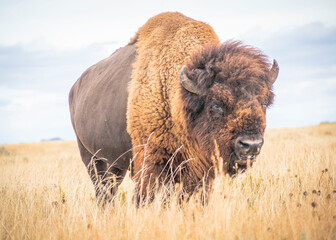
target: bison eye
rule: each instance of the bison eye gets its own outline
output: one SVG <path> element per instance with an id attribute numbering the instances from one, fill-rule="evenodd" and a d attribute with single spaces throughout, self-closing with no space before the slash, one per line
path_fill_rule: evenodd
<path id="1" fill-rule="evenodd" d="M 211 107 L 214 112 L 222 114 L 223 113 L 223 109 L 219 106 L 215 104 L 213 104 L 212 107 Z"/>

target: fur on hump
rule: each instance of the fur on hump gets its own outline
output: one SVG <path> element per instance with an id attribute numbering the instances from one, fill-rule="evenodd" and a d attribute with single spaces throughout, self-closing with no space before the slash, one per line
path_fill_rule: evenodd
<path id="1" fill-rule="evenodd" d="M 157 15 L 148 20 L 146 24 L 139 29 L 135 36 L 131 39 L 130 44 L 136 44 L 137 48 L 137 54 L 135 62 L 133 66 L 132 79 L 129 85 L 129 94 L 127 108 L 127 130 L 131 137 L 134 150 L 133 155 L 137 155 L 135 161 L 142 161 L 144 158 L 144 154 L 141 150 L 137 151 L 135 147 L 139 145 L 146 144 L 150 135 L 149 153 L 151 157 L 152 164 L 161 164 L 157 162 L 162 160 L 161 154 L 172 155 L 183 144 L 182 153 L 187 158 L 191 157 L 193 150 L 189 149 L 187 133 L 182 119 L 181 101 L 179 75 L 181 68 L 190 58 L 191 54 L 206 44 L 212 42 L 220 44 L 219 40 L 212 27 L 202 22 L 194 20 L 176 12 L 168 12 Z M 208 169 L 207 163 L 195 162 L 188 176 L 196 175 L 199 179 Z M 164 153 L 152 152 L 156 149 L 161 149 Z"/>

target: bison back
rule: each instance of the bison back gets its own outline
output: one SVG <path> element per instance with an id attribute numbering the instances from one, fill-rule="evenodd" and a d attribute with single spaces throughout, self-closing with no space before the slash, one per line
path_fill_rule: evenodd
<path id="1" fill-rule="evenodd" d="M 72 123 L 77 137 L 84 147 L 93 155 L 108 159 L 109 163 L 120 169 L 127 169 L 129 166 L 129 160 L 132 156 L 131 150 L 131 140 L 129 135 L 126 130 L 126 111 L 128 94 L 127 89 L 128 83 L 131 78 L 132 66 L 135 58 L 136 50 L 135 45 L 129 45 L 115 51 L 112 55 L 87 69 L 77 81 L 72 88 L 69 96 L 70 110 Z"/>

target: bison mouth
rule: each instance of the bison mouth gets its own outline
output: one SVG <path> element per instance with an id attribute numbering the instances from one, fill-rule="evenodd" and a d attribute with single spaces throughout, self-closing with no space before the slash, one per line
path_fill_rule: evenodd
<path id="1" fill-rule="evenodd" d="M 264 140 L 261 134 L 252 134 L 246 135 L 243 134 L 234 139 L 232 153 L 230 159 L 229 170 L 230 174 L 234 174 L 240 172 L 239 170 L 243 171 L 248 168 L 252 166 L 252 164 L 256 161 L 255 159 L 258 154 L 259 154 L 264 142 Z"/>
<path id="2" fill-rule="evenodd" d="M 255 161 L 256 163 L 256 155 L 252 155 L 238 156 L 233 152 L 231 155 L 229 167 L 229 171 L 230 175 L 231 175 L 235 174 L 239 172 L 243 172 L 248 168 L 252 166 Z"/>

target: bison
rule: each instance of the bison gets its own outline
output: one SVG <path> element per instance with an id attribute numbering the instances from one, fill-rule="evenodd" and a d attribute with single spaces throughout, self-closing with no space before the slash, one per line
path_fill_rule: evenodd
<path id="1" fill-rule="evenodd" d="M 71 89 L 69 98 L 71 117 L 82 159 L 96 188 L 96 195 L 101 196 L 106 193 L 100 186 L 111 186 L 112 195 L 124 177 L 127 170 L 131 168 L 131 176 L 136 181 L 137 196 L 143 196 L 157 184 L 162 185 L 168 182 L 181 183 L 187 192 L 192 192 L 205 179 L 213 179 L 217 170 L 232 175 L 240 169 L 245 169 L 249 162 L 253 162 L 263 146 L 266 123 L 265 116 L 267 107 L 272 104 L 274 96 L 272 86 L 278 75 L 279 68 L 275 59 L 272 66 L 262 52 L 237 41 L 220 42 L 213 29 L 205 23 L 191 19 L 179 13 L 168 12 L 160 14 L 148 20 L 146 24 L 139 29 L 128 45 L 118 50 L 108 58 L 94 65 L 84 72 Z"/>

